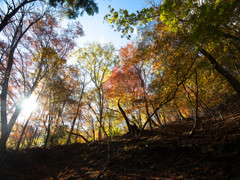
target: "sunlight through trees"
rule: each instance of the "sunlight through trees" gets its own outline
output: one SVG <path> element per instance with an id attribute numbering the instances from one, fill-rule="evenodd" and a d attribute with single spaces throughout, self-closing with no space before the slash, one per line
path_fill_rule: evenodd
<path id="1" fill-rule="evenodd" d="M 88 43 L 81 47 L 77 45 L 84 33 L 80 20 L 73 20 L 63 28 L 58 17 L 67 16 L 73 19 L 84 13 L 92 15 L 98 12 L 98 7 L 94 0 L 82 1 L 50 1 L 25 0 L 21 1 L 3 1 L 0 13 L 0 34 L 1 128 L 0 151 L 10 148 L 20 149 L 39 146 L 46 148 L 59 145 L 100 140 L 129 133 L 138 139 L 146 132 L 157 130 L 161 131 L 165 126 L 173 122 L 183 122 L 192 123 L 193 130 L 188 132 L 192 135 L 201 127 L 201 117 L 211 117 L 213 122 L 221 126 L 219 119 L 223 120 L 221 112 L 215 109 L 225 106 L 227 100 L 234 96 L 240 95 L 240 30 L 240 0 L 181 1 L 177 0 L 150 1 L 146 7 L 134 13 L 130 13 L 127 9 L 115 9 L 111 8 L 105 19 L 115 30 L 121 32 L 123 36 L 128 38 L 134 33 L 137 37 L 135 41 L 125 45 L 118 50 L 111 43 L 97 42 Z"/>

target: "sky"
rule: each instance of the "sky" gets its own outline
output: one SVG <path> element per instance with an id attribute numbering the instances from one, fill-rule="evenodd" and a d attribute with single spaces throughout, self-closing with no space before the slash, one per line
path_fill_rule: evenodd
<path id="1" fill-rule="evenodd" d="M 111 28 L 109 23 L 105 22 L 104 21 L 104 16 L 109 13 L 109 9 L 108 7 L 109 5 L 116 10 L 120 9 L 128 9 L 129 13 L 134 12 L 148 6 L 147 5 L 146 0 L 95 0 L 98 5 L 99 9 L 99 13 L 93 16 L 89 16 L 85 14 L 81 17 L 78 18 L 83 27 L 84 32 L 85 36 L 80 38 L 79 37 L 78 44 L 80 47 L 84 46 L 84 43 L 96 41 L 98 42 L 105 43 L 112 42 L 115 47 L 119 49 L 119 48 L 124 46 L 128 43 L 131 42 L 125 38 L 121 38 L 121 33 L 119 32 L 115 32 L 113 28 Z M 134 40 L 134 37 L 130 40 Z"/>

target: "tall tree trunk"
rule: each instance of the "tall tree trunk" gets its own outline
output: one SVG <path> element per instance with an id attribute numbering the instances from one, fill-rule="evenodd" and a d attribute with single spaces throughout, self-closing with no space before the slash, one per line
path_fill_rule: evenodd
<path id="1" fill-rule="evenodd" d="M 70 144 L 71 142 L 71 138 L 74 127 L 77 119 L 77 116 L 75 116 L 73 121 L 72 124 L 70 131 L 68 135 L 67 141 L 66 144 Z"/>
<path id="2" fill-rule="evenodd" d="M 85 84 L 83 84 L 83 87 L 82 87 L 80 96 L 78 101 L 78 105 L 76 111 L 75 116 L 72 123 L 71 129 L 68 136 L 66 144 L 72 143 L 71 142 L 71 138 L 73 131 L 77 118 L 79 115 L 80 108 L 81 106 L 81 102 L 84 94 Z M 79 124 L 78 122 L 78 126 L 77 129 L 78 131 Z"/>
<path id="3" fill-rule="evenodd" d="M 66 144 L 72 143 L 71 142 L 71 138 L 72 134 L 76 121 L 79 114 L 80 106 L 81 106 L 82 94 L 78 102 L 78 104 L 75 115 L 73 120 L 69 134 L 67 139 Z M 83 94 L 83 91 L 82 92 Z"/>
<path id="4" fill-rule="evenodd" d="M 38 127 L 36 127 L 36 128 L 27 146 L 29 149 L 31 147 L 36 135 L 38 131 Z"/>
<path id="5" fill-rule="evenodd" d="M 95 127 L 94 120 L 92 121 L 93 125 L 92 123 L 92 128 L 93 140 L 95 141 L 96 140 Z"/>
<path id="6" fill-rule="evenodd" d="M 128 128 L 128 132 L 129 132 L 133 131 L 131 129 L 130 121 L 126 115 L 126 114 L 120 105 L 120 103 L 121 97 L 118 101 L 118 107 L 120 111 L 123 116 Z"/>
<path id="7" fill-rule="evenodd" d="M 47 133 L 44 144 L 44 149 L 46 149 L 48 142 L 50 134 L 51 128 L 51 118 L 49 113 L 48 117 L 49 115 L 49 122 L 46 130 L 47 132 Z"/>
<path id="8" fill-rule="evenodd" d="M 145 107 L 147 116 L 147 120 L 150 116 L 149 109 L 148 107 L 148 104 L 146 96 L 146 94 L 144 91 L 144 95 Z M 150 118 L 149 123 L 149 127 L 152 131 L 153 130 L 152 123 L 153 119 L 152 121 L 152 118 Z M 144 88 L 144 87 L 143 86 L 143 88 Z"/>
<path id="9" fill-rule="evenodd" d="M 199 97 L 198 98 L 199 94 L 198 90 L 199 92 L 198 83 L 198 76 L 196 68 L 195 71 L 195 84 L 196 88 L 195 99 L 196 97 L 195 104 L 195 112 L 194 121 L 194 125 L 190 133 L 189 132 L 189 136 L 193 136 L 193 135 L 195 132 L 200 122 L 198 121 L 200 121 L 198 115 L 198 103 Z"/>
<path id="10" fill-rule="evenodd" d="M 138 109 L 138 113 L 139 125 L 139 126 L 141 130 L 143 126 L 142 122 L 141 113 L 140 109 Z"/>
<path id="11" fill-rule="evenodd" d="M 101 140 L 102 138 L 102 129 L 101 120 L 100 123 L 98 133 L 98 139 Z"/>
<path id="12" fill-rule="evenodd" d="M 99 89 L 98 96 L 99 94 L 99 134 L 98 132 L 99 139 L 100 139 L 104 138 L 102 136 L 102 130 L 106 136 L 107 136 L 107 135 L 104 129 L 103 120 L 103 103 L 104 99 L 103 92 L 103 88 L 102 85 Z"/>
<path id="13" fill-rule="evenodd" d="M 19 150 L 20 145 L 24 134 L 29 122 L 29 119 L 28 119 L 23 127 L 19 140 L 18 140 L 16 149 Z"/>
<path id="14" fill-rule="evenodd" d="M 76 133 L 78 133 L 79 129 L 79 128 L 80 124 L 79 126 L 80 122 L 78 122 L 77 125 Z M 75 136 L 75 143 L 77 143 L 77 136 Z"/>
<path id="15" fill-rule="evenodd" d="M 14 61 L 14 53 L 21 39 L 24 35 L 30 28 L 30 27 L 42 18 L 42 16 L 31 23 L 28 26 L 25 30 L 22 29 L 23 25 L 23 21 L 24 15 L 22 15 L 19 21 L 13 36 L 11 44 L 9 53 L 8 58 L 7 68 L 6 68 L 2 84 L 2 91 L 0 96 L 1 98 L 1 130 L 0 147 L 0 151 L 5 151 L 6 149 L 6 144 L 12 129 L 17 119 L 17 118 L 21 111 L 21 103 L 22 101 L 20 99 L 20 103 L 17 105 L 15 110 L 8 124 L 7 115 L 7 97 L 8 91 L 9 81 L 11 74 L 12 68 Z M 30 92 L 28 94 L 30 96 L 33 90 L 36 86 L 34 88 L 32 87 Z M 30 1 L 23 1 L 26 2 L 32 2 Z M 1 27 L 3 29 L 5 26 Z M 33 83 L 35 84 L 39 83 L 37 82 L 38 83 Z"/>
<path id="16" fill-rule="evenodd" d="M 9 130 L 7 122 L 7 96 L 9 80 L 12 68 L 13 63 L 13 59 L 14 51 L 16 49 L 12 49 L 9 54 L 8 63 L 6 70 L 6 71 L 2 85 L 1 102 L 1 132 L 0 147 L 0 151 L 2 151 L 6 150 L 6 146 L 7 140 L 9 136 L 8 134 Z"/>
<path id="17" fill-rule="evenodd" d="M 149 122 L 148 120 L 149 127 L 152 131 L 153 130 L 152 125 L 152 123 L 155 123 L 150 116 L 148 104 L 147 94 L 146 91 L 145 84 L 144 80 L 142 76 L 142 72 L 141 68 L 139 68 L 136 66 L 134 66 L 138 73 L 138 75 L 140 82 L 141 87 L 144 89 L 144 98 L 145 106 L 147 117 L 147 119 L 150 118 Z"/>
<path id="18" fill-rule="evenodd" d="M 219 122 L 214 115 L 212 111 L 211 109 L 210 111 L 210 109 L 206 103 L 204 103 L 204 102 L 200 97 L 199 99 L 200 105 L 201 105 L 204 110 L 205 108 L 205 111 L 209 111 L 208 112 L 212 117 L 217 124 L 221 127 L 222 127 L 222 124 L 220 123 Z M 196 98 L 196 92 L 194 92 L 194 90 L 190 87 L 188 86 L 192 93 L 193 92 Z M 215 104 L 213 101 L 212 102 Z M 216 108 L 216 105 L 215 106 Z"/>

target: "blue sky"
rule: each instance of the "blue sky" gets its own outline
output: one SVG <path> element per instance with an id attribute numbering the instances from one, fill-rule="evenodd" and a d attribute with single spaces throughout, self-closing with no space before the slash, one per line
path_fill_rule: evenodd
<path id="1" fill-rule="evenodd" d="M 125 38 L 121 38 L 121 33 L 117 32 L 115 32 L 113 28 L 110 27 L 110 24 L 104 22 L 104 16 L 109 13 L 109 9 L 108 6 L 110 5 L 116 10 L 120 9 L 120 8 L 124 9 L 128 9 L 129 12 L 134 12 L 148 6 L 145 0 L 96 0 L 97 3 L 99 8 L 99 13 L 93 16 L 90 16 L 84 15 L 78 19 L 82 25 L 85 35 L 84 37 L 79 38 L 78 43 L 81 47 L 82 46 L 87 42 L 94 42 L 92 41 L 102 42 L 106 43 L 111 42 L 115 45 L 116 48 L 121 48 L 119 47 L 124 46 L 130 41 Z M 133 36 L 132 41 L 134 38 Z"/>

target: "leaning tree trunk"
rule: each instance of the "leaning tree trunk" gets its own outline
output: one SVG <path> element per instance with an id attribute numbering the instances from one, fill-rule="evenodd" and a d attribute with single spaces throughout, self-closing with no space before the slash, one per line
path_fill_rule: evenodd
<path id="1" fill-rule="evenodd" d="M 74 128 L 78 115 L 79 115 L 80 105 L 81 99 L 78 103 L 78 107 L 77 108 L 76 113 L 73 120 L 70 131 L 68 135 L 68 137 L 66 143 L 66 144 L 70 144 L 71 142 L 71 138 Z"/>
<path id="2" fill-rule="evenodd" d="M 77 133 L 72 132 L 73 135 L 81 137 L 86 143 L 90 142 L 82 135 Z M 67 132 L 69 133 L 68 130 Z"/>
<path id="3" fill-rule="evenodd" d="M 131 128 L 130 121 L 126 115 L 126 114 L 120 105 L 120 103 L 121 97 L 118 101 L 118 107 L 123 116 L 128 128 L 128 131 L 131 132 L 132 131 Z"/>
<path id="4" fill-rule="evenodd" d="M 29 122 L 29 119 L 28 119 L 23 127 L 19 140 L 18 140 L 16 149 L 19 150 L 20 145 L 24 134 Z"/>
<path id="5" fill-rule="evenodd" d="M 72 124 L 70 131 L 68 135 L 68 137 L 66 143 L 66 144 L 70 144 L 71 142 L 71 138 L 75 124 L 75 123 L 77 119 L 77 117 L 75 116 L 73 121 Z"/>
<path id="6" fill-rule="evenodd" d="M 238 94 L 240 97 L 240 82 L 236 79 L 227 71 L 221 66 L 219 64 L 213 56 L 208 52 L 202 48 L 199 48 L 199 50 L 210 62 L 216 70 L 219 73 L 228 81 Z"/>
<path id="7" fill-rule="evenodd" d="M 158 113 L 155 113 L 155 116 L 158 123 L 161 128 L 163 127 L 163 124 L 162 124 L 159 116 Z M 155 110 L 155 108 L 152 102 L 150 100 L 151 105 L 153 110 Z"/>
<path id="8" fill-rule="evenodd" d="M 29 149 L 31 147 L 34 141 L 36 135 L 38 131 L 38 127 L 36 127 L 36 128 L 27 146 Z"/>
<path id="9" fill-rule="evenodd" d="M 132 134 L 132 136 L 137 137 L 140 132 L 139 128 L 136 126 L 137 125 L 133 123 L 133 125 L 130 124 L 130 120 L 128 118 L 126 114 L 120 105 L 120 101 L 121 97 L 118 101 L 118 107 L 120 111 L 124 118 L 128 128 L 128 132 Z"/>
<path id="10" fill-rule="evenodd" d="M 162 112 L 163 120 L 164 121 L 164 125 L 167 125 L 166 117 L 164 113 L 165 112 Z"/>

